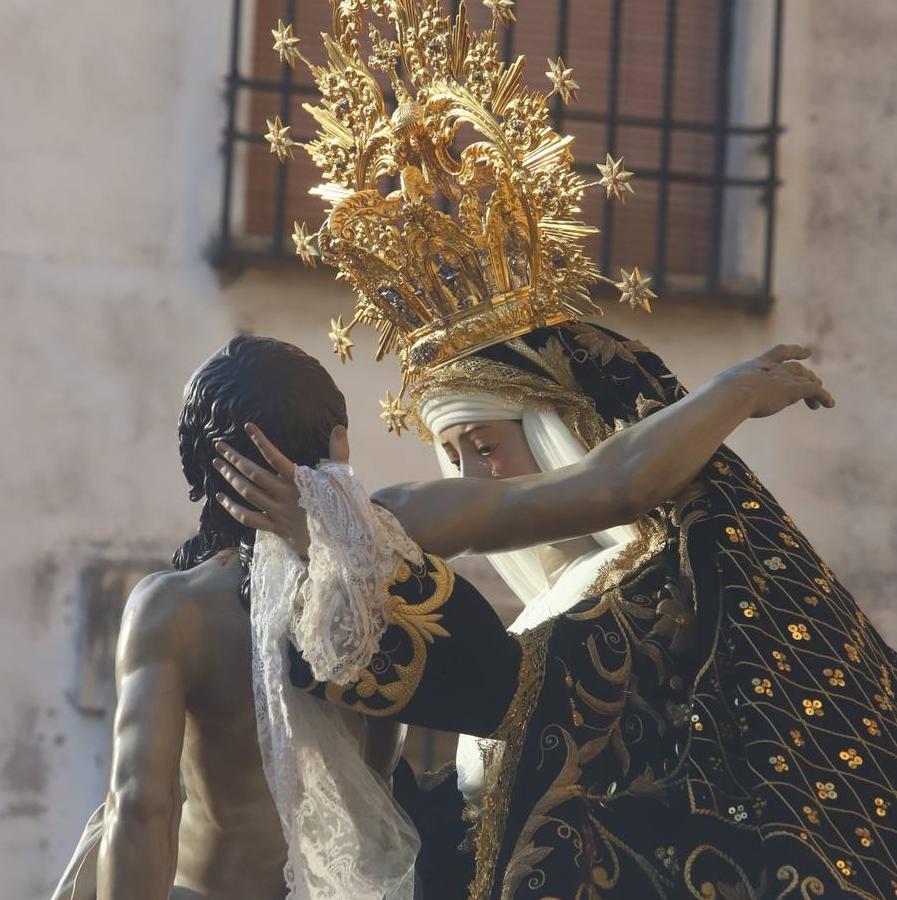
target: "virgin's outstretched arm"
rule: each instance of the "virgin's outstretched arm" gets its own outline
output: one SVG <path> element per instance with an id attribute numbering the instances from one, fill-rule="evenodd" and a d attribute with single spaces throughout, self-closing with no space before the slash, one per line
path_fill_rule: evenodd
<path id="1" fill-rule="evenodd" d="M 801 346 L 782 345 L 753 360 L 726 370 L 693 394 L 606 440 L 578 464 L 548 473 L 504 480 L 458 478 L 396 486 L 376 493 L 374 500 L 394 513 L 410 537 L 425 550 L 448 559 L 465 552 L 492 553 L 553 542 L 632 522 L 637 516 L 676 496 L 693 481 L 727 437 L 747 418 L 771 416 L 802 400 L 812 409 L 835 406 L 818 377 L 798 361 L 811 353 Z M 254 427 L 248 431 L 275 472 L 269 472 L 222 444 L 218 470 L 257 511 L 247 509 L 221 494 L 218 499 L 241 524 L 278 534 L 300 551 L 308 536 L 292 476 L 293 464 Z M 348 460 L 348 446 L 344 429 L 336 429 L 330 455 L 335 459 Z"/>
<path id="2" fill-rule="evenodd" d="M 605 441 L 585 457 L 581 463 L 548 473 L 503 480 L 459 478 L 391 488 L 376 494 L 375 499 L 391 510 L 421 547 L 449 558 L 463 552 L 490 553 L 553 542 L 625 524 L 682 492 L 697 476 L 723 442 L 746 418 L 770 416 L 803 399 L 811 409 L 834 406 L 834 401 L 815 374 L 795 360 L 809 357 L 809 351 L 799 346 L 779 346 L 756 359 L 727 370 L 694 393 Z"/>

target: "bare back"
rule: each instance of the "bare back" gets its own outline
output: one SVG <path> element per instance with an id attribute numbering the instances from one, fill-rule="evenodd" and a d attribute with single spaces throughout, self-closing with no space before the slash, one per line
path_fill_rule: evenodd
<path id="1" fill-rule="evenodd" d="M 180 767 L 186 795 L 179 831 L 178 869 L 172 898 L 179 898 L 179 888 L 187 888 L 210 900 L 242 900 L 247 897 L 280 900 L 286 893 L 282 876 L 287 854 L 279 820 L 265 780 L 257 738 L 251 670 L 251 645 L 249 614 L 240 601 L 239 588 L 242 572 L 235 556 L 219 557 L 188 572 L 167 577 L 184 581 L 185 596 L 197 621 L 189 630 L 192 677 L 186 699 L 186 726 Z"/>
<path id="2" fill-rule="evenodd" d="M 250 617 L 239 596 L 242 573 L 236 553 L 223 553 L 187 572 L 168 572 L 149 577 L 133 592 L 124 615 L 117 657 L 119 701 L 116 713 L 112 774 L 99 865 L 98 900 L 127 900 L 159 897 L 173 881 L 172 900 L 284 900 L 286 849 L 280 823 L 265 780 L 258 743 L 252 682 Z"/>

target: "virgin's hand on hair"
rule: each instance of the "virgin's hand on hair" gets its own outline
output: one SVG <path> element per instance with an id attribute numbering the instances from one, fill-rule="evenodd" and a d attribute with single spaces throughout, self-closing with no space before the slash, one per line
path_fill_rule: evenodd
<path id="1" fill-rule="evenodd" d="M 247 527 L 276 534 L 289 543 L 300 556 L 307 557 L 309 538 L 305 511 L 299 506 L 300 494 L 294 478 L 295 464 L 255 425 L 250 423 L 245 426 L 247 433 L 271 469 L 258 465 L 225 443 L 220 441 L 216 448 L 222 458 L 213 463 L 216 469 L 243 499 L 251 503 L 251 508 L 238 503 L 222 492 L 215 497 L 225 510 L 238 522 Z M 329 445 L 330 460 L 346 464 L 350 458 L 347 429 L 340 425 L 332 429 Z"/>
<path id="2" fill-rule="evenodd" d="M 250 460 L 224 442 L 219 442 L 215 447 L 221 458 L 214 461 L 215 468 L 228 483 L 249 505 L 240 504 L 222 492 L 216 495 L 217 502 L 238 522 L 246 527 L 276 534 L 284 540 L 302 557 L 307 557 L 309 538 L 305 513 L 299 505 L 299 492 L 293 477 L 294 465 L 258 430 L 247 425 L 247 432 L 272 468 L 268 469 Z"/>

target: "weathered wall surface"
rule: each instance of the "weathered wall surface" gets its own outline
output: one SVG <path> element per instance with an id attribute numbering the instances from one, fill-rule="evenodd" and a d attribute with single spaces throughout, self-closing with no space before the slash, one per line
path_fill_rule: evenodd
<path id="1" fill-rule="evenodd" d="M 120 11 L 99 0 L 59 7 L 27 0 L 6 0 L 0 25 L 4 126 L 0 135 L 0 414 L 5 436 L 0 448 L 4 503 L 0 532 L 0 859 L 2 900 L 39 900 L 47 895 L 90 809 L 102 796 L 108 722 L 77 710 L 86 652 L 83 570 L 96 560 L 164 560 L 195 522 L 179 473 L 174 432 L 183 381 L 198 363 L 240 328 L 292 340 L 324 359 L 349 394 L 357 466 L 371 486 L 434 472 L 426 450 L 386 435 L 376 417 L 378 396 L 398 382 L 392 363 L 373 369 L 370 339 L 360 338 L 354 366 L 340 369 L 328 352 L 325 326 L 335 305 L 347 310 L 348 299 L 324 272 L 301 277 L 297 270 L 251 272 L 224 286 L 202 258 L 215 229 L 220 176 L 217 142 L 222 120 L 220 97 L 227 43 L 226 4 L 205 0 L 184 4 L 169 0 Z M 895 204 L 897 74 L 889 63 L 897 37 L 897 8 L 891 0 L 865 0 L 862 17 L 833 0 L 809 0 L 790 0 L 786 48 L 783 159 L 776 309 L 762 320 L 731 311 L 664 308 L 651 320 L 609 314 L 608 323 L 654 344 L 690 385 L 782 338 L 813 340 L 819 368 L 841 401 L 834 413 L 793 410 L 776 420 L 748 424 L 734 440 L 893 640 L 897 641 L 893 578 L 897 538 L 893 348 L 897 346 Z"/>

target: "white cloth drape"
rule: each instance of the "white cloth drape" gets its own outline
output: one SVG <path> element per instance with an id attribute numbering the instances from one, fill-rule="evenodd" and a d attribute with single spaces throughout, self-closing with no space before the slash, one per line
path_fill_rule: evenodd
<path id="1" fill-rule="evenodd" d="M 389 514 L 374 508 L 347 466 L 323 465 L 317 471 L 297 470 L 297 479 L 308 516 L 311 542 L 308 567 L 279 537 L 258 532 L 252 566 L 251 603 L 254 685 L 259 739 L 266 777 L 281 820 L 288 849 L 286 875 L 290 900 L 413 900 L 414 865 L 420 842 L 415 829 L 396 803 L 389 789 L 362 761 L 361 720 L 291 686 L 288 657 L 290 628 L 295 626 L 297 646 L 312 659 L 316 678 L 331 674 L 346 681 L 371 660 L 386 624 L 382 615 L 388 577 L 396 565 L 392 557 L 398 551 L 414 562 L 421 554 Z"/>

